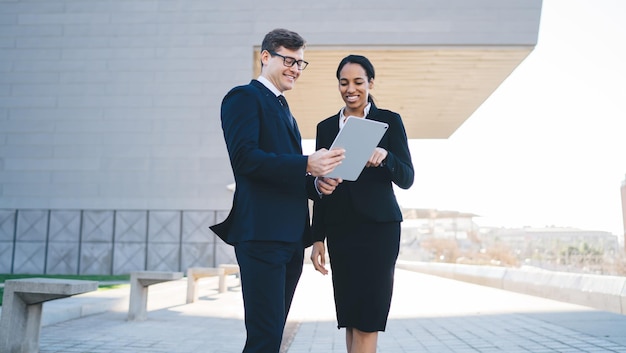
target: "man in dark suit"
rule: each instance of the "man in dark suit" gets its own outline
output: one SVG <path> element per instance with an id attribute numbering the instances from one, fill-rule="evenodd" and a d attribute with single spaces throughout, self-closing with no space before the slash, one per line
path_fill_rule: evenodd
<path id="1" fill-rule="evenodd" d="M 305 40 L 297 33 L 283 29 L 276 29 L 266 34 L 261 47 L 261 76 L 247 85 L 235 87 L 223 99 L 221 111 L 222 126 L 236 185 L 232 209 L 225 221 L 210 228 L 222 239 L 234 247 L 240 269 L 247 335 L 243 353 L 260 352 L 264 353 L 279 352 L 284 327 L 295 289 L 301 274 L 305 247 L 312 243 L 309 219 L 308 200 L 332 193 L 339 180 L 318 181 L 315 177 L 325 175 L 334 169 L 344 157 L 343 150 L 333 151 L 322 149 L 308 156 L 302 155 L 301 136 L 282 93 L 291 89 L 308 63 L 303 60 Z"/>

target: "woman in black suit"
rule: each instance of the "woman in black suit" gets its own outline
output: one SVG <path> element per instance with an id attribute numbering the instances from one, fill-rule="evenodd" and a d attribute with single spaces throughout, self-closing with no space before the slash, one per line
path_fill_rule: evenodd
<path id="1" fill-rule="evenodd" d="M 336 75 L 339 82 L 339 92 L 346 105 L 338 113 L 320 122 L 317 127 L 316 149 L 329 147 L 348 117 L 371 119 L 387 123 L 389 127 L 357 180 L 353 182 L 345 181 L 339 184 L 332 195 L 325 195 L 314 203 L 313 218 L 314 245 L 311 256 L 315 269 L 323 274 L 329 273 L 325 267 L 325 239 L 327 243 L 332 274 L 338 328 L 346 328 L 346 341 L 348 353 L 376 352 L 378 331 L 385 331 L 392 295 L 394 270 L 399 250 L 402 214 L 394 193 L 392 183 L 406 190 L 413 184 L 414 173 L 405 130 L 400 115 L 391 111 L 377 108 L 369 92 L 373 88 L 375 72 L 372 64 L 365 56 L 349 55 L 340 62 Z"/>

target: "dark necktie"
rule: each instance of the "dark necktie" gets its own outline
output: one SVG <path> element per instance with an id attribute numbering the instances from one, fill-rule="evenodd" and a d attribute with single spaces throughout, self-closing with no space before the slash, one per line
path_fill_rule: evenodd
<path id="1" fill-rule="evenodd" d="M 292 128 L 294 128 L 294 120 L 289 108 L 288 104 L 285 97 L 282 95 L 280 95 L 277 97 L 283 108 L 286 112 L 288 117 L 289 117 L 289 121 L 291 125 Z"/>

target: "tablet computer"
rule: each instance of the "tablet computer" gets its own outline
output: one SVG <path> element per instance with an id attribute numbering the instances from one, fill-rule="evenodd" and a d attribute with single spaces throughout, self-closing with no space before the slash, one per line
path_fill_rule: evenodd
<path id="1" fill-rule="evenodd" d="M 353 181 L 357 180 L 367 162 L 388 128 L 388 124 L 373 120 L 363 118 L 349 117 L 344 126 L 339 132 L 329 150 L 340 148 L 345 149 L 345 159 L 331 172 L 324 177 L 339 178 L 349 181 Z"/>

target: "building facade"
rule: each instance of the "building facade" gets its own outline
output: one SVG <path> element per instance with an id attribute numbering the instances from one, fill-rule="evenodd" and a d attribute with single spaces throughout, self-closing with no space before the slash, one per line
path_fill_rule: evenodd
<path id="1" fill-rule="evenodd" d="M 312 62 L 289 99 L 305 137 L 313 138 L 315 123 L 339 109 L 334 70 L 342 55 L 356 51 L 373 56 L 381 77 L 377 98 L 401 111 L 411 138 L 446 138 L 484 101 L 536 45 L 541 8 L 541 0 L 454 0 L 445 2 L 392 0 L 384 2 L 368 0 L 359 2 L 322 0 L 302 5 L 294 2 L 222 1 L 187 0 L 183 1 L 13 0 L 0 5 L 0 273 L 118 274 L 136 270 L 182 270 L 190 266 L 210 266 L 234 261 L 231 248 L 217 240 L 207 227 L 224 218 L 232 203 L 232 192 L 227 187 L 233 180 L 220 125 L 220 101 L 227 91 L 234 86 L 247 83 L 259 72 L 256 57 L 262 37 L 274 27 L 294 29 L 307 39 L 306 59 Z M 424 114 L 412 115 L 417 105 Z"/>
<path id="2" fill-rule="evenodd" d="M 621 194 L 622 210 L 623 224 L 624 230 L 623 234 L 624 238 L 624 246 L 626 250 L 626 176 L 623 182 L 622 181 L 621 190 Z"/>

